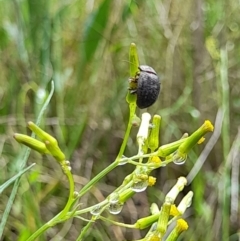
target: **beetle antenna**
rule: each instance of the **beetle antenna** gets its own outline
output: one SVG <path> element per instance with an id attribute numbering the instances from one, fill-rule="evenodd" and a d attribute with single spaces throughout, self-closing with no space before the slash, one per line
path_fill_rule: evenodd
<path id="1" fill-rule="evenodd" d="M 130 60 L 121 60 L 122 62 L 126 62 L 130 64 L 134 64 L 135 63 L 128 61 Z M 139 67 L 138 65 L 137 67 Z"/>

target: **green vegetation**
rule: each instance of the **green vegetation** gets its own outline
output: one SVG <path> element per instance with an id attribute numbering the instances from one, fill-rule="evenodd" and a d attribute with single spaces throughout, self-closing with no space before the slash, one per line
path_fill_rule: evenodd
<path id="1" fill-rule="evenodd" d="M 238 43 L 240 35 L 240 5 L 238 1 L 200 1 L 140 1 L 85 1 L 1 0 L 0 5 L 0 95 L 1 99 L 0 118 L 1 147 L 0 174 L 1 195 L 0 202 L 1 217 L 0 232 L 2 240 L 25 240 L 39 228 L 62 210 L 67 202 L 69 193 L 67 179 L 63 174 L 61 168 L 51 155 L 42 155 L 35 151 L 29 152 L 14 140 L 13 133 L 30 134 L 26 127 L 29 121 L 40 124 L 41 128 L 58 140 L 58 145 L 71 164 L 75 188 L 78 191 L 100 172 L 113 163 L 120 149 L 128 121 L 129 111 L 126 101 L 129 73 L 129 44 L 134 41 L 137 45 L 140 63 L 152 66 L 160 76 L 162 84 L 159 100 L 147 110 L 152 115 L 157 114 L 161 116 L 160 146 L 179 140 L 185 132 L 191 134 L 207 119 L 214 123 L 215 129 L 212 136 L 208 134 L 204 143 L 196 146 L 188 154 L 188 158 L 185 164 L 180 166 L 171 164 L 153 171 L 152 175 L 157 178 L 156 184 L 128 200 L 121 213 L 110 218 L 117 222 L 133 224 L 138 220 L 149 215 L 150 204 L 156 201 L 159 208 L 163 205 L 165 197 L 180 175 L 187 177 L 188 185 L 178 197 L 176 204 L 191 190 L 194 194 L 193 201 L 184 218 L 189 223 L 189 228 L 178 240 L 239 240 L 239 162 L 240 136 L 238 132 L 240 120 L 240 90 L 239 79 L 240 47 Z M 81 210 L 100 202 L 122 184 L 124 178 L 134 170 L 134 166 L 129 164 L 113 170 L 102 178 L 80 201 Z M 94 225 L 86 240 L 135 240 L 145 236 L 147 232 L 136 229 L 126 229 L 98 220 Z M 76 240 L 80 231 L 87 222 L 75 218 L 54 226 L 37 240 Z M 136 141 L 137 127 L 130 134 L 124 155 L 133 157 L 138 151 Z M 52 98 L 52 91 L 51 79 L 54 83 L 55 89 Z M 33 163 L 37 163 L 29 169 L 24 169 Z M 140 117 L 142 113 L 138 108 L 136 112 Z M 14 203 L 9 207 L 9 200 Z"/>

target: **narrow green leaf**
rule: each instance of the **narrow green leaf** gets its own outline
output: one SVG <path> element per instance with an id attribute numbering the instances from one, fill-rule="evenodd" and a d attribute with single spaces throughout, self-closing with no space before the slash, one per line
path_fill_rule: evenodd
<path id="1" fill-rule="evenodd" d="M 15 175 L 0 186 L 0 194 L 12 183 L 18 178 L 19 178 L 26 172 L 36 164 L 34 163 L 32 164 L 18 173 L 18 174 Z"/>
<path id="2" fill-rule="evenodd" d="M 111 1 L 112 0 L 105 0 L 96 11 L 89 15 L 89 16 L 85 24 L 85 27 L 83 33 L 83 43 L 81 46 L 81 58 L 82 62 L 81 64 L 83 65 L 91 60 L 94 54 L 101 39 L 105 38 L 104 36 L 104 32 L 106 27 L 110 11 Z"/>

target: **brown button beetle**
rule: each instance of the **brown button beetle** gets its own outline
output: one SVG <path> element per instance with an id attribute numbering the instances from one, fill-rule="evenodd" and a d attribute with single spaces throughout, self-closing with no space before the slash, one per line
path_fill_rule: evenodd
<path id="1" fill-rule="evenodd" d="M 130 79 L 131 82 L 136 83 L 136 88 L 132 88 L 130 89 L 130 93 L 134 94 L 135 92 L 137 95 L 137 106 L 141 109 L 146 108 L 154 104 L 158 97 L 160 90 L 160 80 L 155 71 L 152 67 L 146 65 L 142 65 L 137 68 L 139 68 L 139 72 L 137 72 L 135 77 Z"/>

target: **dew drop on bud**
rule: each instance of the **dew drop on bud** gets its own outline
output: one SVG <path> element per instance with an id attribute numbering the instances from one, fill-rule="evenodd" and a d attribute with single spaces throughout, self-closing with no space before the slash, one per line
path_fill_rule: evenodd
<path id="1" fill-rule="evenodd" d="M 181 159 L 177 159 L 173 161 L 176 165 L 182 165 L 186 162 L 185 158 L 184 160 Z"/>
<path id="2" fill-rule="evenodd" d="M 100 214 L 101 212 L 101 206 L 100 205 L 96 205 L 98 206 L 93 207 L 91 211 L 90 212 L 92 215 L 96 216 Z"/>
<path id="3" fill-rule="evenodd" d="M 108 211 L 112 214 L 116 215 L 118 214 L 122 211 L 123 205 L 122 203 L 118 202 L 116 203 L 110 203 L 109 208 L 108 206 Z"/>
<path id="4" fill-rule="evenodd" d="M 73 197 L 74 199 L 78 197 L 78 192 L 76 191 L 73 192 Z"/>
<path id="5" fill-rule="evenodd" d="M 185 157 L 178 155 L 180 154 L 175 153 L 172 158 L 173 158 L 173 162 L 177 165 L 182 165 L 186 162 L 187 156 L 187 154 Z"/>
<path id="6" fill-rule="evenodd" d="M 70 161 L 66 160 L 65 163 L 67 166 L 70 166 Z"/>
<path id="7" fill-rule="evenodd" d="M 148 180 L 143 180 L 145 181 L 141 181 L 133 183 L 133 184 L 131 188 L 134 192 L 141 192 L 146 190 L 148 186 Z"/>

